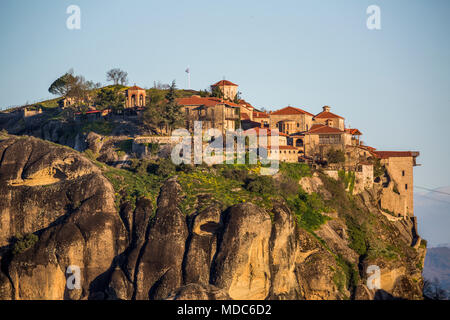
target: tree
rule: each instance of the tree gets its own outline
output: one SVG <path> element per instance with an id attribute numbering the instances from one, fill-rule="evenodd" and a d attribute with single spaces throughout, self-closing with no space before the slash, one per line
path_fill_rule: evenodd
<path id="1" fill-rule="evenodd" d="M 128 73 L 118 68 L 113 68 L 106 73 L 107 77 L 107 81 L 113 81 L 115 86 L 119 84 L 124 85 L 128 82 Z"/>
<path id="2" fill-rule="evenodd" d="M 345 155 L 343 151 L 342 150 L 330 149 L 326 154 L 326 156 L 328 160 L 329 163 L 341 163 L 345 162 Z"/>
<path id="3" fill-rule="evenodd" d="M 95 102 L 98 107 L 98 109 L 102 110 L 110 108 L 115 112 L 119 111 L 124 109 L 125 100 L 125 96 L 119 92 L 118 88 L 102 88 L 97 94 Z"/>
<path id="4" fill-rule="evenodd" d="M 427 279 L 424 279 L 423 286 L 423 294 L 426 298 L 434 300 L 445 300 L 449 297 L 447 291 L 442 288 L 440 282 L 437 278 L 434 278 L 433 282 Z"/>
<path id="5" fill-rule="evenodd" d="M 75 81 L 74 81 L 70 90 L 67 95 L 68 97 L 73 98 L 75 102 L 75 106 L 82 106 L 87 104 L 89 100 L 91 91 L 100 87 L 100 85 L 98 82 L 97 84 L 91 81 L 86 81 L 83 76 L 75 76 Z"/>
<path id="6" fill-rule="evenodd" d="M 161 134 L 162 130 L 164 127 L 163 115 L 164 103 L 164 97 L 163 92 L 155 89 L 151 89 L 152 91 L 150 95 L 151 99 L 146 103 L 146 108 L 143 114 L 143 120 L 144 124 L 154 132 Z"/>
<path id="7" fill-rule="evenodd" d="M 172 130 L 179 126 L 183 126 L 183 115 L 180 107 L 176 102 L 176 86 L 175 81 L 173 81 L 164 97 L 163 92 L 152 89 L 150 89 L 155 91 L 151 95 L 151 99 L 147 104 L 143 116 L 143 121 L 145 125 L 155 132 L 161 134 L 165 131 L 170 134 Z"/>
<path id="8" fill-rule="evenodd" d="M 77 80 L 75 76 L 74 77 L 73 69 L 70 69 L 70 70 L 60 77 L 54 81 L 51 85 L 48 90 L 50 93 L 64 97 L 66 97 L 73 87 Z"/>
<path id="9" fill-rule="evenodd" d="M 89 99 L 89 92 L 100 87 L 102 85 L 99 83 L 95 83 L 91 81 L 86 81 L 84 77 L 80 75 L 75 76 L 72 69 L 66 73 L 62 76 L 55 80 L 51 85 L 48 90 L 51 94 L 59 95 L 65 98 L 69 98 L 74 101 L 73 106 L 80 108 L 85 106 Z"/>
<path id="10" fill-rule="evenodd" d="M 237 93 L 234 98 L 233 102 L 237 104 L 240 102 L 241 98 L 241 92 L 237 92 Z"/>
<path id="11" fill-rule="evenodd" d="M 211 97 L 222 98 L 224 97 L 224 95 L 222 91 L 219 86 L 215 86 L 213 87 L 212 88 L 211 93 Z"/>
<path id="12" fill-rule="evenodd" d="M 169 133 L 178 126 L 182 125 L 183 121 L 183 116 L 181 111 L 181 107 L 177 104 L 176 99 L 176 85 L 175 80 L 173 80 L 168 92 L 166 96 L 166 101 L 165 107 L 163 113 L 163 118 L 167 129 Z"/>

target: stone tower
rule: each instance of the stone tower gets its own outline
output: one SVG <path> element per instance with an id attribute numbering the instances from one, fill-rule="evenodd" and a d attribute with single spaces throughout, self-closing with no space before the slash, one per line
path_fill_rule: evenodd
<path id="1" fill-rule="evenodd" d="M 238 85 L 226 80 L 222 80 L 212 85 L 211 86 L 212 91 L 214 88 L 219 87 L 222 92 L 224 96 L 224 99 L 233 100 L 234 100 L 237 94 L 237 91 Z"/>
<path id="2" fill-rule="evenodd" d="M 126 108 L 140 107 L 144 107 L 146 102 L 146 90 L 135 85 L 134 86 L 127 89 L 126 92 Z"/>

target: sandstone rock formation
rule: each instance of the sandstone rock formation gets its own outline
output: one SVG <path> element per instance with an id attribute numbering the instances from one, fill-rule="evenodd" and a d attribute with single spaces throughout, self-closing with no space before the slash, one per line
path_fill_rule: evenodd
<path id="1" fill-rule="evenodd" d="M 420 270 L 416 265 L 422 261 L 424 252 L 412 247 L 415 238 L 413 221 L 391 222 L 378 213 L 369 195 L 357 204 L 373 217 L 380 239 L 387 242 L 398 241 L 403 244 L 399 259 L 374 258 L 362 255 L 350 247 L 351 235 L 344 216 L 339 212 L 330 214 L 330 219 L 314 234 L 299 227 L 293 214 L 283 202 L 274 203 L 271 213 L 251 203 L 241 203 L 223 210 L 213 203 L 187 217 L 179 208 L 184 193 L 175 176 L 164 183 L 154 206 L 152 199 L 141 197 L 135 203 L 123 202 L 116 206 L 115 193 L 111 184 L 103 175 L 102 170 L 74 150 L 30 137 L 11 137 L 0 141 L 0 299 L 327 299 L 420 298 Z M 381 290 L 375 292 L 367 288 L 365 270 L 369 264 L 378 264 L 384 277 Z M 69 267 L 79 266 L 81 275 L 81 288 L 68 289 Z M 17 235 L 30 234 L 38 235 L 38 240 L 19 251 L 14 251 Z M 311 181 L 302 181 L 310 192 L 325 187 L 315 176 Z M 94 135 L 88 143 L 94 149 L 102 149 Z M 355 274 L 350 279 L 352 266 Z"/>
<path id="2" fill-rule="evenodd" d="M 12 138 L 0 142 L 1 161 L 0 166 L 0 245 L 2 249 L 2 269 L 8 274 L 1 276 L 2 288 L 10 288 L 12 292 L 3 293 L 3 297 L 11 295 L 16 299 L 57 299 L 86 297 L 102 285 L 104 273 L 108 271 L 114 258 L 124 250 L 127 240 L 125 230 L 114 206 L 114 191 L 110 183 L 92 163 L 73 150 L 42 141 L 35 138 Z M 16 234 L 34 233 L 40 238 L 35 245 L 21 253 L 12 255 L 6 250 Z M 78 292 L 66 290 L 66 269 L 72 265 L 78 266 L 84 280 Z M 5 284 L 7 278 L 11 283 Z"/>

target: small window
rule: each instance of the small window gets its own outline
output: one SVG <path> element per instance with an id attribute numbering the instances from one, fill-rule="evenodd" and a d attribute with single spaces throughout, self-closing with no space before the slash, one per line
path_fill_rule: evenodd
<path id="1" fill-rule="evenodd" d="M 402 172 L 402 176 L 405 176 L 405 171 L 403 170 Z"/>
<path id="2" fill-rule="evenodd" d="M 297 123 L 297 128 L 301 127 L 300 126 L 300 123 Z"/>
<path id="3" fill-rule="evenodd" d="M 408 190 L 408 184 L 405 184 L 405 190 Z"/>

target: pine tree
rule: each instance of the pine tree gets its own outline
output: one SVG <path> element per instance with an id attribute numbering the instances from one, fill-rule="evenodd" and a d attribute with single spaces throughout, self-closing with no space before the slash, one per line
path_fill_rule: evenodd
<path id="1" fill-rule="evenodd" d="M 183 118 L 182 116 L 181 107 L 177 104 L 176 99 L 176 84 L 174 79 L 171 85 L 167 94 L 166 95 L 166 102 L 163 114 L 164 121 L 166 125 L 166 130 L 170 133 L 178 126 L 182 125 Z"/>

